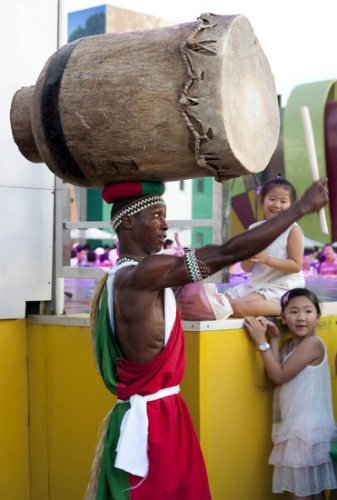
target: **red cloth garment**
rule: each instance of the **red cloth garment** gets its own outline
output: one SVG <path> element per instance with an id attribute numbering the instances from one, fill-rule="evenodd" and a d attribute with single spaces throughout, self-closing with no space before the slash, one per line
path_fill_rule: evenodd
<path id="1" fill-rule="evenodd" d="M 199 443 L 193 427 L 193 423 L 187 406 L 179 393 L 162 398 L 147 402 L 147 413 L 149 422 L 148 433 L 148 452 L 149 468 L 148 475 L 143 479 L 114 467 L 119 431 L 124 414 L 131 407 L 129 402 L 116 405 L 111 415 L 105 439 L 98 489 L 97 499 L 102 500 L 122 499 L 129 500 L 211 500 L 205 465 Z M 97 351 L 101 374 L 109 390 L 116 392 L 119 399 L 124 401 L 136 394 L 143 396 L 155 393 L 159 390 L 179 385 L 183 377 L 185 366 L 185 341 L 179 314 L 176 310 L 176 319 L 166 346 L 158 356 L 148 363 L 134 363 L 122 358 L 115 341 L 107 312 L 107 296 L 102 304 L 97 331 Z M 102 327 L 102 323 L 109 323 L 107 328 Z M 117 378 L 113 375 L 117 370 Z"/>
<path id="2" fill-rule="evenodd" d="M 135 489 L 131 489 L 130 500 L 136 500 L 156 498 L 163 500 L 206 500 L 211 498 L 208 483 L 204 462 L 187 405 L 179 394 L 178 394 L 147 403 L 147 410 L 149 422 L 148 450 L 149 466 L 149 472 L 145 481 Z M 145 364 L 139 364 L 131 363 L 125 360 L 119 360 L 119 376 L 121 383 L 117 387 L 117 395 L 123 400 L 136 393 L 143 395 L 157 392 L 159 389 L 179 384 L 183 376 L 185 365 L 185 346 L 183 332 L 179 315 L 177 314 L 176 322 L 169 341 L 167 345 L 160 355 L 150 362 Z M 130 475 L 130 486 L 134 487 L 140 482 L 139 477 Z"/>

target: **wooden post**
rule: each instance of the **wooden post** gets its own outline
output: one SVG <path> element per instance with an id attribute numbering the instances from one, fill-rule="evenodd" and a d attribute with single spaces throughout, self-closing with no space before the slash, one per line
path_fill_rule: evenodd
<path id="1" fill-rule="evenodd" d="M 221 184 L 213 180 L 213 243 L 218 244 L 222 244 L 230 238 L 230 209 L 231 205 L 230 198 L 230 183 L 226 182 Z M 225 283 L 229 281 L 229 270 L 227 268 L 220 271 L 207 280 L 207 281 L 219 283 Z"/>

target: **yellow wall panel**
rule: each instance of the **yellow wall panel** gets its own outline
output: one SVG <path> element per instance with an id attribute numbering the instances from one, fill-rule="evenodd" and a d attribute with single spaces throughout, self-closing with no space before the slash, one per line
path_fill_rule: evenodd
<path id="1" fill-rule="evenodd" d="M 0 324 L 0 451 L 0 500 L 29 500 L 29 462 L 28 401 L 27 354 L 26 320 L 2 320 Z"/>
<path id="2" fill-rule="evenodd" d="M 200 440 L 200 335 L 195 332 L 186 332 L 185 336 L 186 344 L 186 366 L 185 375 L 181 385 L 181 393 L 187 404 L 191 414 L 196 432 Z"/>
<path id="3" fill-rule="evenodd" d="M 227 498 L 239 499 L 250 498 L 254 491 L 254 499 L 271 499 L 271 468 L 266 464 L 271 447 L 270 433 L 271 429 L 272 385 L 265 380 L 263 369 L 259 362 L 256 351 L 249 341 L 244 330 L 239 330 L 228 330 L 201 332 L 201 400 L 202 404 L 200 412 L 202 417 L 201 444 L 204 452 L 212 493 L 212 498 L 216 500 Z M 239 478 L 244 473 L 244 480 Z"/>
<path id="4" fill-rule="evenodd" d="M 32 399 L 31 412 L 32 438 L 32 448 L 35 447 L 35 457 L 32 481 L 39 492 L 35 500 L 82 500 L 88 482 L 100 425 L 102 420 L 117 400 L 105 387 L 94 366 L 88 328 L 45 325 L 29 325 L 29 334 L 32 363 L 35 367 L 34 382 L 34 390 L 42 396 Z M 48 436 L 47 446 L 38 434 L 40 428 L 45 429 Z M 47 469 L 44 464 L 40 467 L 39 460 L 40 449 L 48 460 Z M 50 490 L 50 496 L 45 498 L 44 485 Z M 45 376 L 41 376 L 45 365 Z"/>
<path id="5" fill-rule="evenodd" d="M 82 500 L 88 481 L 100 424 L 107 413 L 115 403 L 115 399 L 105 387 L 94 366 L 88 327 L 33 324 L 26 325 L 25 320 L 0 321 L 0 361 L 3 375 L 0 382 L 1 423 L 0 446 L 0 500 Z M 266 378 L 260 356 L 243 328 L 227 330 L 185 331 L 187 352 L 186 361 L 186 373 L 182 386 L 182 394 L 188 404 L 204 454 L 209 477 L 213 500 L 254 498 L 254 500 L 271 500 L 277 496 L 271 493 L 272 467 L 267 464 L 272 445 L 271 432 L 273 385 Z M 337 399 L 337 378 L 334 365 L 337 349 L 337 316 L 327 316 L 322 318 L 318 333 L 327 345 L 332 379 L 333 398 L 336 409 Z M 29 383 L 27 375 L 27 351 L 29 362 Z M 30 426 L 28 429 L 28 399 L 29 403 Z M 29 484 L 29 466 L 31 471 Z"/>

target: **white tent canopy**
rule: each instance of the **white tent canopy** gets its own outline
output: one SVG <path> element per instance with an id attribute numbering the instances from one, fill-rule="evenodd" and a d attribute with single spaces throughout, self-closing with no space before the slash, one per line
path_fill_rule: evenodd
<path id="1" fill-rule="evenodd" d="M 71 239 L 83 239 L 87 240 L 91 239 L 108 240 L 114 240 L 115 238 L 112 234 L 110 230 L 109 232 L 96 228 L 80 229 L 74 228 L 76 229 L 71 229 Z"/>
<path id="2" fill-rule="evenodd" d="M 304 237 L 304 246 L 305 248 L 322 247 L 322 248 L 324 247 L 324 243 L 311 239 L 305 236 Z"/>

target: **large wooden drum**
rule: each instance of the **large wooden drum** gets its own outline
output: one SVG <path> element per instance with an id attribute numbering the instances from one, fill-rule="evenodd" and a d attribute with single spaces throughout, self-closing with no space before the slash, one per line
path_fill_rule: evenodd
<path id="1" fill-rule="evenodd" d="M 81 186 L 102 187 L 110 183 L 128 180 L 157 180 L 166 181 L 211 176 L 220 181 L 245 174 L 259 172 L 266 167 L 278 143 L 280 120 L 274 79 L 264 53 L 247 18 L 243 16 L 219 16 L 204 13 L 196 22 L 158 29 L 100 35 L 84 38 L 64 46 L 49 58 L 35 86 L 19 90 L 12 99 L 11 122 L 14 139 L 22 154 L 31 162 L 44 162 L 60 178 Z"/>

